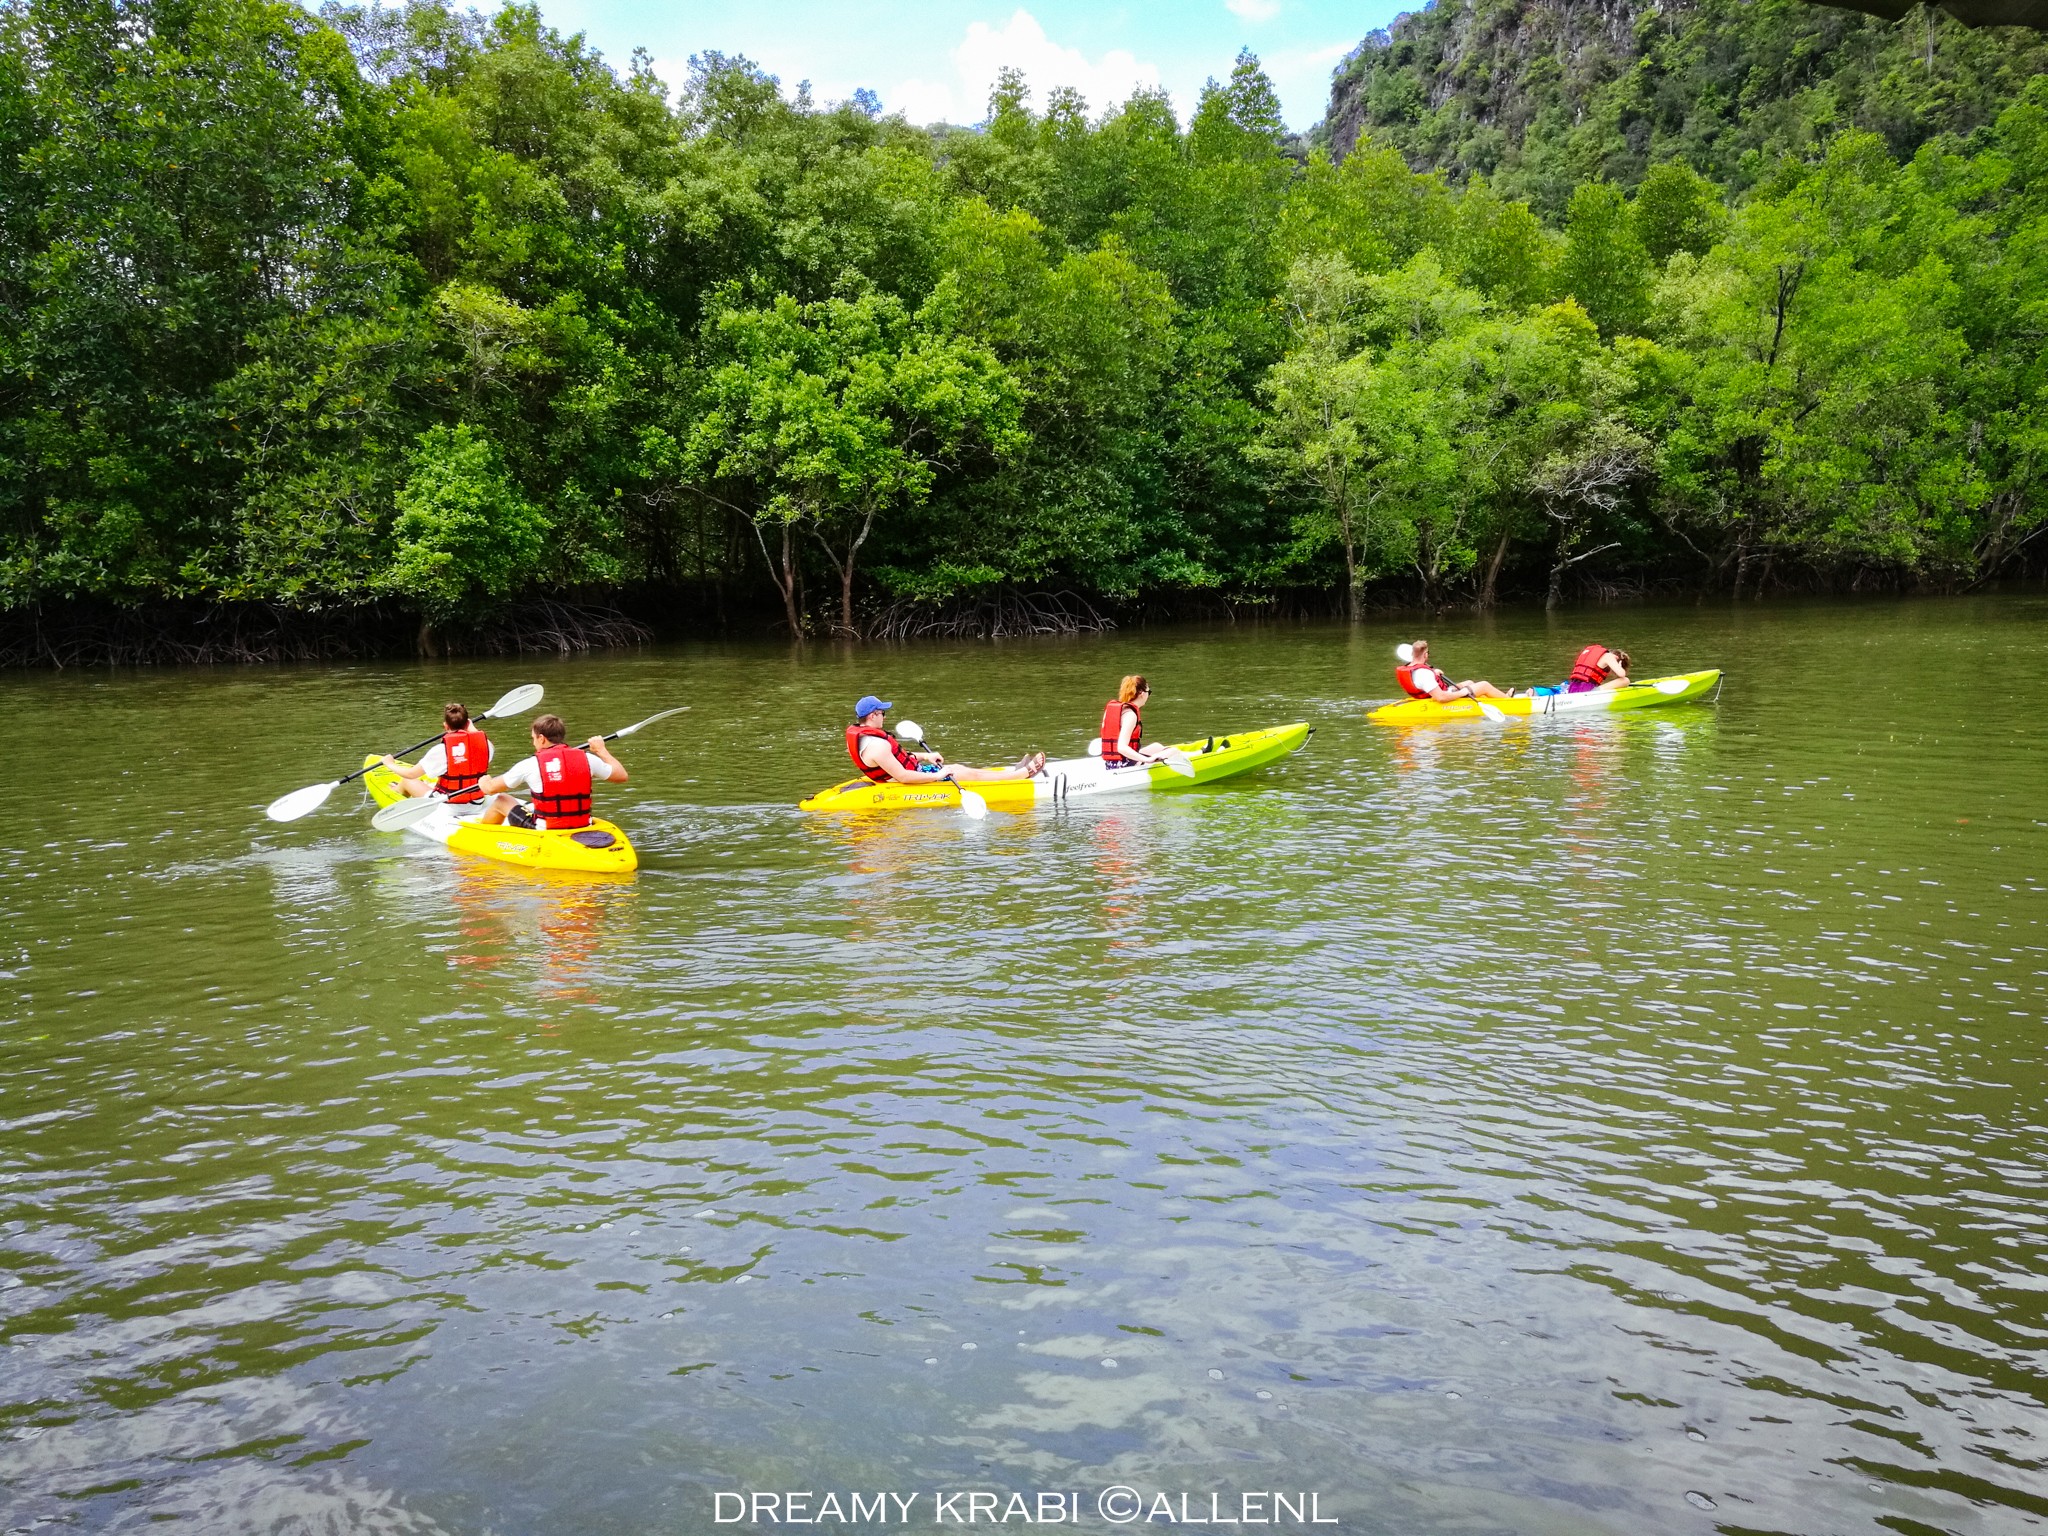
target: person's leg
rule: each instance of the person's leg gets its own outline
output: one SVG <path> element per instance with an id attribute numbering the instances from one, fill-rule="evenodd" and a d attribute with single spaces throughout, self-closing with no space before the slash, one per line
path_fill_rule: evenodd
<path id="1" fill-rule="evenodd" d="M 957 764 L 949 764 L 945 771 L 947 775 L 961 782 L 988 782 L 1016 780 L 1031 777 L 1043 763 L 1043 754 L 1034 754 L 1033 763 L 1002 769 L 990 769 L 969 767 Z"/>
<path id="2" fill-rule="evenodd" d="M 516 802 L 512 796 L 502 794 L 491 797 L 479 821 L 485 825 L 499 825 L 504 823 L 510 810 Z"/>
<path id="3" fill-rule="evenodd" d="M 1466 685 L 1469 689 L 1473 697 L 1494 698 L 1505 698 L 1511 696 L 1489 682 L 1475 679 Z"/>
<path id="4" fill-rule="evenodd" d="M 425 778 L 415 779 L 400 778 L 397 782 L 403 795 L 409 798 L 417 798 L 424 797 L 431 793 L 431 785 Z"/>

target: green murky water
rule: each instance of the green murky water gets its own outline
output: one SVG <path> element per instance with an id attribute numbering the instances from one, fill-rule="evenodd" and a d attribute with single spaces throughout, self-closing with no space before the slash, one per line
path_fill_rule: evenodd
<path id="1" fill-rule="evenodd" d="M 1907 605 L 1641 610 L 1438 625 L 1437 656 L 1460 675 L 1552 678 L 1586 638 L 1626 644 L 1644 672 L 1726 666 L 1716 707 L 1401 734 L 1365 724 L 1361 703 L 1390 693 L 1391 627 L 1141 632 L 1079 642 L 842 653 L 733 646 L 580 661 L 0 678 L 0 698 L 46 771 L 16 785 L 0 914 L 0 1530 L 407 1531 L 520 1535 L 712 1531 L 731 1491 L 898 1491 L 929 1530 L 938 1492 L 1065 1493 L 1098 1531 L 1097 1493 L 1310 1493 L 1339 1529 L 1380 1533 L 2008 1532 L 2048 1525 L 2048 1251 L 2044 886 L 2048 601 L 2011 598 Z M 543 881 L 372 832 L 351 793 L 296 827 L 260 821 L 264 801 L 426 733 L 444 695 L 480 702 L 533 677 L 580 734 L 687 701 L 694 713 L 625 744 L 635 782 L 599 802 L 635 833 L 644 867 L 626 882 Z M 1079 749 L 1118 673 L 1152 674 L 1156 739 L 1310 717 L 1320 733 L 1280 768 L 1196 793 L 1022 817 L 819 820 L 792 804 L 844 772 L 838 733 L 853 696 L 874 688 L 968 759 Z"/>

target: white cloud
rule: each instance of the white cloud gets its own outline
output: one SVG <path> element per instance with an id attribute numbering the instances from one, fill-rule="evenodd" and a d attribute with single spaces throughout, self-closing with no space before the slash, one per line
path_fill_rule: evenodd
<path id="1" fill-rule="evenodd" d="M 1277 16 L 1282 8 L 1280 0 L 1225 0 L 1226 7 L 1230 12 L 1247 21 L 1262 22 L 1270 20 Z"/>
<path id="2" fill-rule="evenodd" d="M 1063 47 L 1051 41 L 1030 11 L 1019 8 L 999 30 L 982 21 L 973 22 L 951 56 L 956 78 L 950 81 L 906 80 L 882 94 L 887 110 L 901 110 L 913 122 L 949 121 L 964 124 L 985 119 L 989 94 L 1002 67 L 1021 69 L 1032 91 L 1034 105 L 1041 107 L 1053 88 L 1066 85 L 1081 92 L 1095 115 L 1122 103 L 1137 87 L 1159 88 L 1159 68 L 1123 50 L 1112 50 L 1091 61 L 1079 49 Z M 1240 3 L 1277 5 L 1277 0 L 1236 0 Z"/>

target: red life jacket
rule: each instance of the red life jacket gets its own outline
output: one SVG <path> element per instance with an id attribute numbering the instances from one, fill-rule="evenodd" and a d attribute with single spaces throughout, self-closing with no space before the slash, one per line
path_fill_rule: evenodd
<path id="1" fill-rule="evenodd" d="M 1568 681 L 1598 685 L 1608 680 L 1609 674 L 1600 664 L 1601 658 L 1608 653 L 1609 648 L 1602 644 L 1594 644 L 1586 647 L 1579 653 L 1573 664 Z"/>
<path id="2" fill-rule="evenodd" d="M 1406 693 L 1413 697 L 1426 699 L 1431 697 L 1431 691 L 1417 684 L 1413 675 L 1418 668 L 1413 664 L 1397 666 L 1395 673 L 1397 683 Z M 1432 677 L 1439 676 L 1433 668 L 1424 666 L 1419 669 L 1430 673 Z"/>
<path id="3" fill-rule="evenodd" d="M 591 823 L 593 777 L 585 749 L 577 746 L 546 746 L 535 753 L 542 789 L 533 794 L 532 809 L 538 822 L 550 830 L 583 828 Z"/>
<path id="4" fill-rule="evenodd" d="M 895 737 L 884 729 L 855 723 L 846 728 L 846 744 L 850 756 L 861 773 L 870 780 L 879 783 L 892 781 L 887 771 L 864 760 L 861 753 L 861 743 L 864 738 L 877 738 L 886 741 L 899 766 L 911 772 L 921 772 L 923 766 L 903 748 Z"/>
<path id="5" fill-rule="evenodd" d="M 473 803 L 482 798 L 477 787 L 486 772 L 490 757 L 490 744 L 485 734 L 473 727 L 445 733 L 442 739 L 446 769 L 436 781 L 433 789 L 455 803 Z"/>
<path id="6" fill-rule="evenodd" d="M 1111 699 L 1105 706 L 1101 730 L 1101 760 L 1111 766 L 1125 765 L 1136 760 L 1123 756 L 1119 744 L 1122 726 L 1123 712 L 1129 709 L 1134 719 L 1131 740 L 1133 752 L 1141 745 L 1143 735 L 1142 718 L 1137 708 L 1118 699 Z"/>

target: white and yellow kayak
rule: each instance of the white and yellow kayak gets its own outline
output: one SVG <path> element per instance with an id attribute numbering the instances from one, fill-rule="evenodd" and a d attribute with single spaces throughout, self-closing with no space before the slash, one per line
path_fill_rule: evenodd
<path id="1" fill-rule="evenodd" d="M 486 826 L 479 819 L 481 806 L 452 807 L 443 805 L 407 826 L 406 833 L 443 843 L 454 851 L 529 869 L 592 874 L 624 874 L 637 869 L 637 855 L 625 833 L 611 822 L 595 818 L 588 827 L 571 830 L 526 829 L 506 825 Z M 380 808 L 404 798 L 398 775 L 378 766 L 364 776 L 365 785 Z M 375 753 L 365 758 L 365 767 L 382 761 Z"/>
<path id="2" fill-rule="evenodd" d="M 970 783 L 967 787 L 985 799 L 989 808 L 1017 811 L 1110 795 L 1192 788 L 1272 763 L 1303 748 L 1315 728 L 1304 722 L 1219 736 L 1175 745 L 1185 755 L 1192 778 L 1164 765 L 1108 768 L 1096 757 L 1049 761 L 1038 775 L 1028 779 Z M 863 777 L 846 780 L 799 803 L 805 811 L 861 812 L 960 808 L 959 788 L 947 780 L 928 784 L 876 783 Z"/>
<path id="3" fill-rule="evenodd" d="M 1426 724 L 1465 719 L 1494 718 L 1489 709 L 1504 717 L 1596 714 L 1655 707 L 1700 699 L 1716 690 L 1723 674 L 1717 668 L 1631 683 L 1618 688 L 1598 689 L 1574 694 L 1561 692 L 1486 700 L 1460 699 L 1444 702 L 1425 699 L 1409 699 L 1379 707 L 1369 712 L 1368 719 L 1385 724 Z"/>

